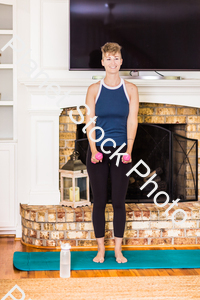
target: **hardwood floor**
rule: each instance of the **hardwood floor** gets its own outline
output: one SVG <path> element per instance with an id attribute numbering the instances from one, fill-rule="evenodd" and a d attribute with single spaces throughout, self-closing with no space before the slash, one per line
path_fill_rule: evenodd
<path id="1" fill-rule="evenodd" d="M 59 278 L 60 276 L 59 271 L 31 271 L 27 272 L 18 270 L 14 268 L 13 263 L 13 255 L 15 251 L 31 252 L 36 251 L 48 251 L 45 250 L 29 247 L 22 245 L 20 241 L 17 241 L 13 238 L 4 238 L 0 238 L 0 279 L 6 279 L 29 278 Z M 196 275 L 200 275 L 200 268 L 193 269 L 141 269 L 137 270 L 133 269 L 129 270 L 93 270 L 71 271 L 71 277 L 110 277 L 133 276 L 175 276 Z M 200 249 L 200 246 L 196 246 L 192 247 L 181 247 L 181 249 L 196 249 Z M 171 248 L 160 247 L 160 249 L 180 249 L 179 247 L 169 247 Z M 152 249 L 152 247 L 150 248 L 146 247 L 145 249 Z M 90 249 L 86 249 L 89 251 Z"/>

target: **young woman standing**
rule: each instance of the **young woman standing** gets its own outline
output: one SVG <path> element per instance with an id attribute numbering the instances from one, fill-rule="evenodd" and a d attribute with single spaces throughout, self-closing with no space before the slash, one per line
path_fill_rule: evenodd
<path id="1" fill-rule="evenodd" d="M 86 164 L 93 195 L 93 210 L 92 217 L 94 230 L 98 245 L 98 254 L 92 261 L 103 263 L 105 254 L 104 236 L 105 234 L 105 210 L 107 199 L 107 183 L 109 172 L 110 174 L 112 189 L 112 202 L 114 213 L 113 220 L 113 224 L 115 244 L 115 255 L 117 263 L 124 263 L 128 261 L 122 254 L 121 249 L 126 220 L 125 201 L 128 186 L 129 178 L 126 174 L 132 167 L 131 153 L 136 134 L 138 123 L 137 119 L 139 103 L 138 91 L 136 85 L 122 79 L 119 75 L 119 71 L 122 64 L 121 46 L 116 43 L 107 43 L 101 47 L 102 54 L 102 58 L 101 62 L 105 69 L 106 73 L 105 78 L 100 81 L 89 86 L 86 97 L 86 103 L 90 109 L 90 114 L 86 116 L 86 125 L 93 117 L 97 116 L 96 124 L 92 123 L 88 126 L 86 130 L 89 143 L 87 154 Z M 116 165 L 117 159 L 117 154 L 111 159 L 108 158 L 124 143 L 126 144 L 119 151 L 121 154 L 118 166 Z M 103 138 L 99 141 L 92 141 L 99 139 L 102 135 L 101 129 L 93 130 L 91 134 L 92 140 L 89 136 L 90 130 L 96 126 L 101 127 L 105 134 Z M 99 160 L 94 157 L 99 152 L 103 153 L 103 158 Z M 122 153 L 126 153 L 130 155 L 129 161 L 124 160 Z M 109 138 L 103 147 L 106 153 L 102 151 L 101 146 L 102 142 Z"/>

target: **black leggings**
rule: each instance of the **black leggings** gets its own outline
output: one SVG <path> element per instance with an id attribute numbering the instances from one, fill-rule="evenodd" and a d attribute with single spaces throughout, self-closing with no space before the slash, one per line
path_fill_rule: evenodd
<path id="1" fill-rule="evenodd" d="M 91 186 L 92 191 L 93 195 L 93 209 L 92 218 L 95 235 L 96 238 L 104 237 L 105 233 L 105 208 L 107 200 L 107 185 L 109 172 L 110 172 L 111 184 L 112 198 L 112 202 L 114 213 L 113 222 L 114 232 L 114 236 L 122 238 L 124 233 L 126 218 L 125 203 L 125 199 L 127 191 L 130 176 L 126 176 L 126 174 L 132 167 L 132 163 L 124 163 L 121 161 L 122 155 L 120 158 L 119 164 L 117 167 L 116 164 L 117 156 L 115 156 L 111 159 L 109 159 L 112 153 L 116 151 L 120 146 L 116 146 L 116 148 L 109 146 L 104 146 L 105 151 L 110 150 L 111 152 L 110 154 L 106 154 L 101 150 L 100 146 L 96 146 L 97 150 L 98 151 L 103 153 L 103 157 L 102 161 L 95 164 L 91 163 L 91 150 L 89 144 L 87 151 L 86 164 Z M 118 153 L 125 153 L 127 148 L 126 144 Z"/>

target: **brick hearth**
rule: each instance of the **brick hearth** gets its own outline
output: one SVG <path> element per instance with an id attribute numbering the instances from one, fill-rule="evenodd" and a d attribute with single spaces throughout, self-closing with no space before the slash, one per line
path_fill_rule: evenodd
<path id="1" fill-rule="evenodd" d="M 189 202 L 179 203 L 177 209 L 182 208 L 187 214 L 187 220 L 182 224 L 173 224 L 172 219 L 173 208 L 169 211 L 169 215 L 167 218 L 164 213 L 169 206 L 169 204 L 162 208 L 159 207 L 154 204 L 126 204 L 126 224 L 123 241 L 123 245 L 156 245 L 193 245 L 200 244 L 200 204 L 198 200 L 195 202 Z M 95 246 L 97 245 L 93 229 L 92 220 L 92 205 L 83 207 L 75 208 L 56 206 L 32 206 L 23 204 L 20 208 L 22 220 L 22 241 L 27 244 L 36 246 L 55 247 L 59 247 L 61 241 L 69 242 L 72 246 Z M 113 224 L 113 213 L 112 204 L 107 204 L 105 214 L 106 223 L 105 236 L 105 245 L 114 245 Z M 176 221 L 183 219 L 183 213 L 176 213 Z"/>

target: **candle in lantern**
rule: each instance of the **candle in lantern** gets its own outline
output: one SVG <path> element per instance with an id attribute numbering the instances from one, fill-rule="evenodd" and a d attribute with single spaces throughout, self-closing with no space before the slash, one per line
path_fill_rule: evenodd
<path id="1" fill-rule="evenodd" d="M 75 187 L 75 199 L 76 203 L 78 201 L 80 201 L 80 188 L 79 187 Z M 73 201 L 73 187 L 70 187 L 69 190 L 70 201 Z"/>

